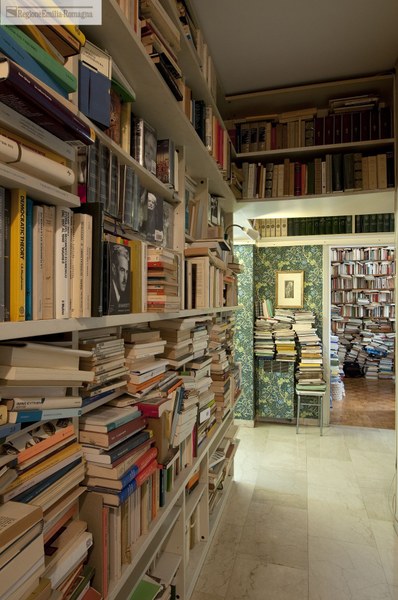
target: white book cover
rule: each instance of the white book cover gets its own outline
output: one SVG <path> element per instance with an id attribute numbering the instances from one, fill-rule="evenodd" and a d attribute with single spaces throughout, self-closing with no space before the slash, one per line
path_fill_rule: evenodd
<path id="1" fill-rule="evenodd" d="M 70 317 L 75 318 L 83 317 L 83 281 L 84 259 L 85 250 L 84 245 L 84 227 L 83 218 L 85 215 L 81 213 L 74 213 L 72 217 L 72 230 L 71 249 L 70 272 Z"/>
<path id="2" fill-rule="evenodd" d="M 33 205 L 33 222 L 32 241 L 33 245 L 32 252 L 32 275 L 33 279 L 32 284 L 32 289 L 33 293 L 32 298 L 32 314 L 33 320 L 38 320 L 42 319 L 43 310 L 43 223 L 43 207 L 39 205 Z"/>
<path id="3" fill-rule="evenodd" d="M 54 282 L 54 293 L 55 315 L 55 319 L 70 318 L 70 274 L 71 262 L 70 258 L 71 252 L 72 210 L 66 207 L 57 206 L 55 213 L 55 238 L 54 242 L 55 246 L 54 269 L 55 273 Z"/>

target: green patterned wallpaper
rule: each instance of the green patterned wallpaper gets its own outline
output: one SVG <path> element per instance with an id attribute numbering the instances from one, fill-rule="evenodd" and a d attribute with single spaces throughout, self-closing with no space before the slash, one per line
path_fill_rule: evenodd
<path id="1" fill-rule="evenodd" d="M 254 420 L 254 396 L 253 365 L 253 305 L 254 301 L 253 296 L 253 245 L 240 245 L 234 247 L 234 255 L 239 262 L 243 264 L 245 268 L 244 272 L 238 276 L 238 303 L 242 305 L 242 309 L 237 311 L 235 341 L 235 360 L 241 362 L 242 368 L 242 392 L 235 408 L 235 419 Z"/>
<path id="2" fill-rule="evenodd" d="M 237 313 L 236 336 L 236 359 L 242 362 L 242 393 L 235 410 L 236 418 L 252 420 L 257 416 L 272 419 L 289 419 L 293 418 L 291 397 L 292 381 L 292 373 L 280 374 L 275 378 L 275 385 L 270 385 L 269 396 L 266 392 L 269 382 L 269 374 L 255 367 L 253 360 L 253 309 L 254 299 L 269 297 L 275 303 L 275 270 L 304 270 L 304 308 L 315 312 L 318 334 L 322 334 L 323 261 L 323 246 L 305 246 L 261 248 L 250 246 L 234 246 L 234 252 L 239 261 L 245 265 L 245 273 L 238 277 L 239 302 L 244 308 Z M 255 407 L 255 391 L 258 399 L 257 407 Z"/>

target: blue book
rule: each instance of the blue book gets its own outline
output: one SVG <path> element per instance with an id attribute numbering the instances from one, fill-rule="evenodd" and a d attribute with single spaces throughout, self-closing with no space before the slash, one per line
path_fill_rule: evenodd
<path id="1" fill-rule="evenodd" d="M 119 505 L 123 503 L 137 488 L 137 484 L 134 478 L 133 480 L 119 491 L 113 489 L 97 486 L 88 486 L 87 489 L 94 492 L 104 494 L 111 494 L 113 498 L 109 503 L 112 505 Z"/>
<path id="2" fill-rule="evenodd" d="M 70 471 L 77 466 L 82 462 L 82 458 L 78 458 L 70 464 L 64 467 L 55 473 L 33 486 L 28 490 L 24 492 L 13 498 L 13 501 L 25 503 L 28 503 L 51 486 Z"/>
<path id="3" fill-rule="evenodd" d="M 50 77 L 48 73 L 24 50 L 18 44 L 9 34 L 4 27 L 0 27 L 0 49 L 5 55 L 31 74 L 65 98 L 69 97 L 65 89 Z"/>
<path id="4" fill-rule="evenodd" d="M 82 408 L 62 408 L 60 409 L 27 410 L 17 411 L 9 411 L 9 422 L 20 423 L 28 423 L 37 421 L 69 418 L 82 416 Z"/>
<path id="5" fill-rule="evenodd" d="M 25 259 L 26 263 L 25 298 L 25 320 L 32 320 L 32 308 L 33 286 L 33 264 L 32 260 L 33 252 L 33 200 L 27 196 L 26 211 L 26 236 Z"/>
<path id="6" fill-rule="evenodd" d="M 111 80 L 103 74 L 95 71 L 86 65 L 81 61 L 79 61 L 78 100 L 79 110 L 102 127 L 109 128 L 110 124 L 111 108 L 111 99 L 110 94 Z"/>
<path id="7" fill-rule="evenodd" d="M 111 464 L 119 458 L 123 456 L 128 452 L 143 443 L 151 437 L 151 435 L 148 431 L 144 430 L 137 434 L 135 434 L 130 437 L 124 442 L 116 446 L 110 450 L 100 454 L 100 455 L 108 458 L 107 462 Z"/>
<path id="8" fill-rule="evenodd" d="M 19 423 L 8 423 L 0 427 L 0 441 L 2 442 L 9 436 L 17 432 L 21 429 L 21 424 Z"/>

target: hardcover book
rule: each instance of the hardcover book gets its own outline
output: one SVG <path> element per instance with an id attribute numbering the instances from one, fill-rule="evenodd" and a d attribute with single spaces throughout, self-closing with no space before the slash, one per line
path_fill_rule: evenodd
<path id="1" fill-rule="evenodd" d="M 131 312 L 131 285 L 130 281 L 131 277 L 131 249 L 129 245 L 121 244 L 109 241 L 104 241 L 104 302 L 105 314 L 127 314 Z"/>

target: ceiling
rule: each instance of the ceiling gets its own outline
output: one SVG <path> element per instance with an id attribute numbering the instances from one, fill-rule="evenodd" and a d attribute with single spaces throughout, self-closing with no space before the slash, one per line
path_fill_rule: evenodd
<path id="1" fill-rule="evenodd" d="M 221 113 L 225 119 L 252 114 L 262 114 L 249 98 L 241 100 L 230 98 L 225 102 L 223 96 L 233 95 L 260 90 L 272 90 L 296 85 L 322 82 L 392 71 L 398 59 L 398 0 L 307 0 L 189 0 L 190 7 L 208 45 L 209 53 L 214 62 L 222 92 L 219 103 Z M 234 215 L 234 221 L 243 225 L 249 225 L 248 219 L 262 216 L 260 206 L 252 203 L 242 205 Z M 278 203 L 278 211 L 292 208 L 291 203 Z M 238 230 L 233 234 L 236 238 L 244 236 Z M 307 106 L 313 103 L 307 99 Z"/>
<path id="2" fill-rule="evenodd" d="M 398 57 L 398 0 L 281 0 L 271 1 L 263 0 L 190 0 L 190 4 L 206 41 L 215 64 L 221 86 L 226 94 L 278 88 L 297 84 L 318 82 L 380 72 L 392 69 Z"/>

